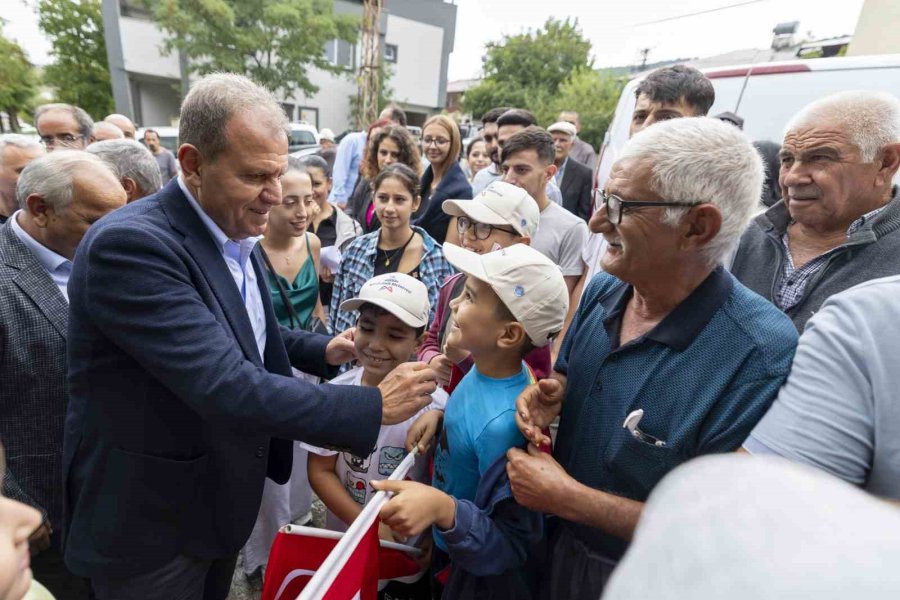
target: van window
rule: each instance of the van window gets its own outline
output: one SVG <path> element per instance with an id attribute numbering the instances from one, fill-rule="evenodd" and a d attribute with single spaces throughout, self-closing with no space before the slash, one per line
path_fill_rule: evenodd
<path id="1" fill-rule="evenodd" d="M 292 130 L 290 134 L 290 146 L 309 145 L 317 143 L 314 135 L 311 131 L 297 130 Z"/>

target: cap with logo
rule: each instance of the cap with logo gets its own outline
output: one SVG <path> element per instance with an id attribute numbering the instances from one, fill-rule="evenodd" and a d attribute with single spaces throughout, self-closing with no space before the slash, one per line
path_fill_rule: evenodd
<path id="1" fill-rule="evenodd" d="M 498 250 L 480 255 L 451 244 L 444 244 L 443 249 L 446 258 L 456 269 L 489 285 L 510 312 L 523 327 L 534 347 L 543 347 L 550 343 L 562 329 L 569 302 L 567 286 L 559 267 L 534 248 L 523 244 L 517 244 Z"/>
<path id="2" fill-rule="evenodd" d="M 511 184 L 500 181 L 494 181 L 473 199 L 447 200 L 443 202 L 442 209 L 446 214 L 456 217 L 466 216 L 477 222 L 499 226 L 509 225 L 522 236 L 534 238 L 539 225 L 540 211 L 535 200 L 523 189 Z"/>
<path id="3" fill-rule="evenodd" d="M 577 136 L 577 131 L 575 126 L 571 123 L 563 121 L 554 123 L 546 130 L 551 133 L 556 132 L 564 133 L 572 137 Z"/>
<path id="4" fill-rule="evenodd" d="M 349 299 L 341 303 L 340 309 L 344 311 L 351 311 L 358 310 L 363 304 L 370 304 L 380 307 L 401 320 L 405 324 L 415 328 L 427 326 L 430 310 L 430 305 L 427 288 L 421 281 L 403 273 L 389 273 L 370 278 L 362 287 L 357 297 Z"/>

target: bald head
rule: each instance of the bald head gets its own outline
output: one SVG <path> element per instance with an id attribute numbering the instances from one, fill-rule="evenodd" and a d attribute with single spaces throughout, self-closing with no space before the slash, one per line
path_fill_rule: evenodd
<path id="1" fill-rule="evenodd" d="M 135 139 L 136 129 L 134 124 L 127 116 L 120 114 L 111 114 L 104 119 L 105 122 L 113 124 L 123 132 L 125 138 L 131 139 Z"/>
<path id="2" fill-rule="evenodd" d="M 103 121 L 95 123 L 93 130 L 93 138 L 94 142 L 110 140 L 125 139 L 124 132 L 118 127 L 109 122 Z"/>

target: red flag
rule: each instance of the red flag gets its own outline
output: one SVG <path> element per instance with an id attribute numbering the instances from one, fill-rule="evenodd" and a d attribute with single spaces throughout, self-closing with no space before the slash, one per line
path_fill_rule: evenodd
<path id="1" fill-rule="evenodd" d="M 382 543 L 392 549 L 379 549 L 378 514 L 387 497 L 386 492 L 377 492 L 344 534 L 288 525 L 278 535 L 272 547 L 266 572 L 262 600 L 294 600 L 300 592 L 302 600 L 375 600 L 381 574 L 379 570 L 380 554 L 385 553 L 385 575 L 390 571 L 391 578 L 405 578 L 420 572 L 414 560 L 408 559 L 402 562 L 396 554 L 416 550 L 401 545 Z M 408 455 L 395 470 L 389 479 L 394 480 L 403 479 L 414 461 L 416 452 Z"/>

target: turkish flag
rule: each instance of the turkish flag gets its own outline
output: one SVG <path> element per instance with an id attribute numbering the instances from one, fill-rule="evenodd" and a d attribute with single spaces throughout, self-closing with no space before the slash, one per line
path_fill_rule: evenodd
<path id="1" fill-rule="evenodd" d="M 290 525 L 278 533 L 270 551 L 270 557 L 266 569 L 261 600 L 294 600 L 302 591 L 344 534 L 322 529 Z M 411 547 L 381 541 L 379 546 L 377 520 L 363 537 L 343 567 L 334 578 L 334 582 L 326 595 L 320 597 L 330 599 L 375 598 L 377 590 L 390 580 L 396 580 L 407 583 L 415 582 L 422 574 L 422 570 L 410 555 Z"/>

